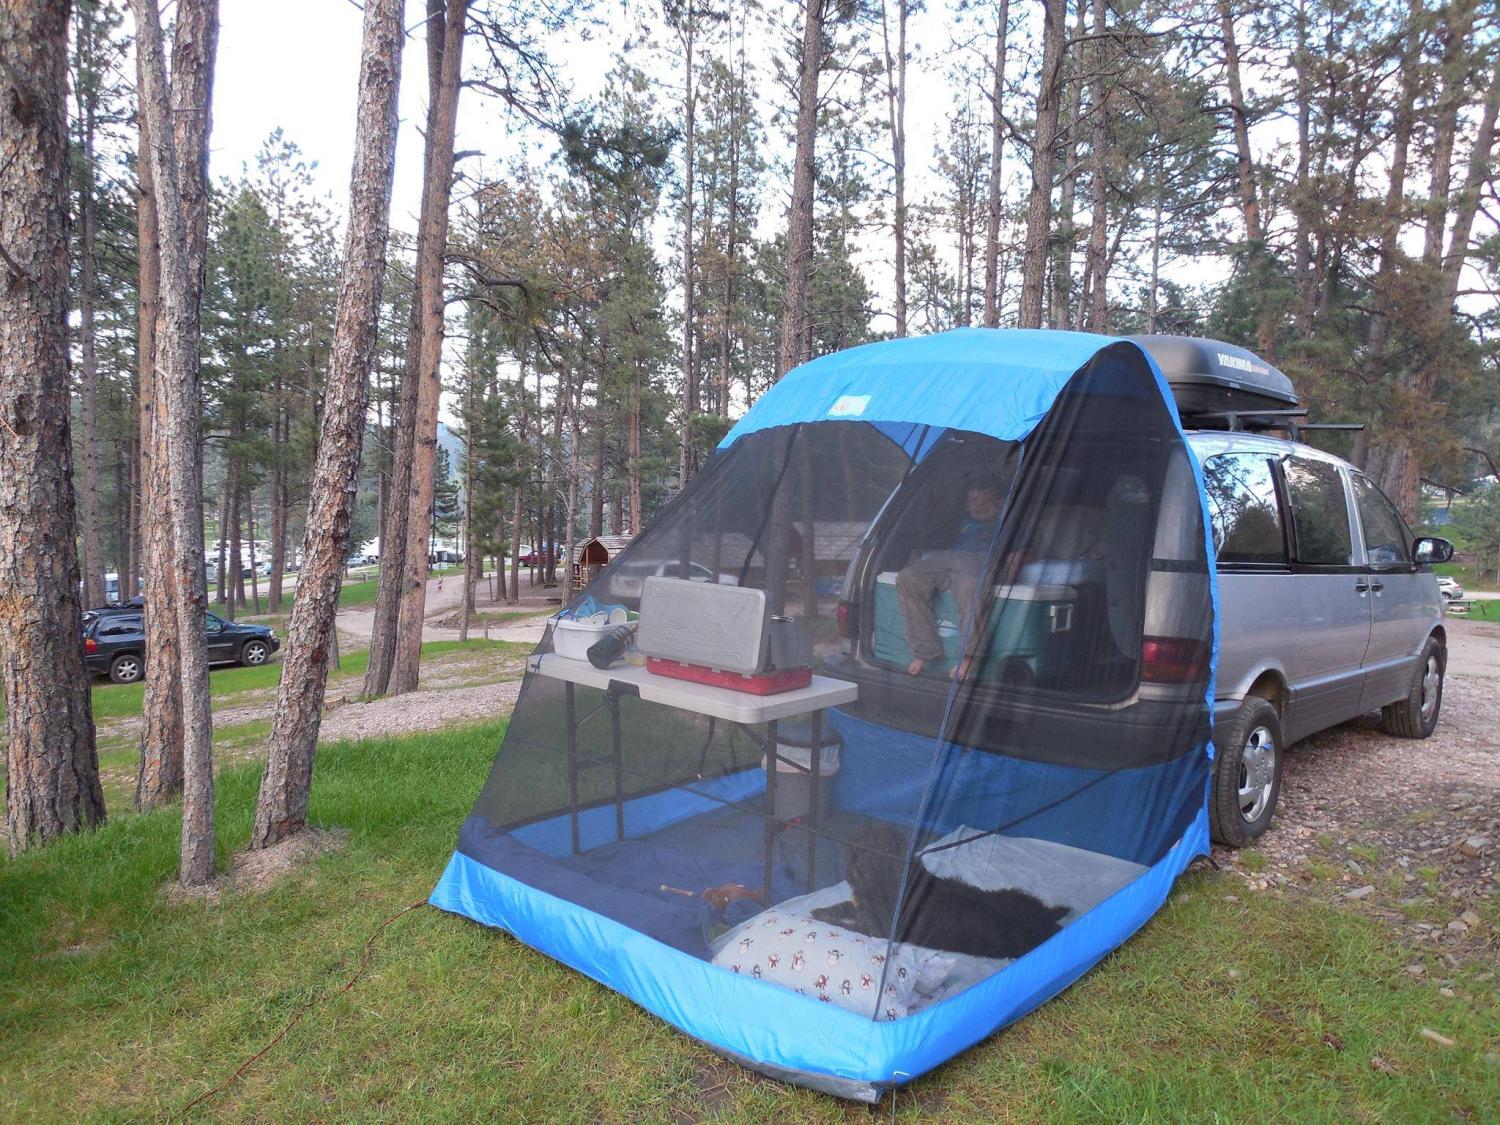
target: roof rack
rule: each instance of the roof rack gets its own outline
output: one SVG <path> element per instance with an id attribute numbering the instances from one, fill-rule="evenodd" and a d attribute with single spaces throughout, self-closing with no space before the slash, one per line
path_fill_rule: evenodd
<path id="1" fill-rule="evenodd" d="M 1362 423 L 1316 423 L 1298 420 L 1307 418 L 1309 412 L 1306 408 L 1277 410 L 1211 411 L 1184 413 L 1182 419 L 1184 425 L 1200 425 L 1204 423 L 1233 432 L 1261 432 L 1271 430 L 1287 431 L 1293 441 L 1300 441 L 1304 431 L 1362 431 L 1366 426 Z"/>

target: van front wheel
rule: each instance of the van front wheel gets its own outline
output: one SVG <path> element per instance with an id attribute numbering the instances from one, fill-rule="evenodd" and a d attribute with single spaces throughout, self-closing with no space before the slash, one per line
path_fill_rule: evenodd
<path id="1" fill-rule="evenodd" d="M 1436 637 L 1428 637 L 1414 669 L 1408 697 L 1382 708 L 1382 729 L 1387 733 L 1402 738 L 1425 739 L 1435 731 L 1439 715 L 1446 664 L 1446 649 Z"/>
<path id="2" fill-rule="evenodd" d="M 1216 732 L 1214 740 L 1217 753 L 1210 809 L 1211 831 L 1214 841 L 1234 848 L 1246 846 L 1265 832 L 1276 808 L 1282 772 L 1283 742 L 1278 712 L 1268 700 L 1251 696 L 1244 701 L 1233 721 Z"/>

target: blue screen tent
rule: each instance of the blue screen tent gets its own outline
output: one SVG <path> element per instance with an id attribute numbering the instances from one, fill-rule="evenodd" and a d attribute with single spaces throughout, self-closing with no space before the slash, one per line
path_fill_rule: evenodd
<path id="1" fill-rule="evenodd" d="M 728 433 L 711 463 L 589 588 L 598 601 L 639 605 L 642 574 L 699 573 L 715 584 L 755 586 L 815 639 L 815 672 L 858 695 L 816 716 L 833 770 L 819 765 L 812 804 L 794 819 L 777 814 L 770 749 L 786 741 L 774 725 L 745 726 L 643 699 L 624 690 L 562 681 L 550 631 L 537 650 L 494 767 L 431 902 L 498 929 L 612 987 L 696 1039 L 762 1073 L 865 1101 L 932 1068 L 1058 993 L 1148 920 L 1191 859 L 1206 852 L 1217 597 L 1202 483 L 1158 368 L 1136 344 L 1083 333 L 971 329 L 872 344 L 821 358 L 788 373 Z M 726 903 L 705 892 L 729 886 L 750 893 Z"/>

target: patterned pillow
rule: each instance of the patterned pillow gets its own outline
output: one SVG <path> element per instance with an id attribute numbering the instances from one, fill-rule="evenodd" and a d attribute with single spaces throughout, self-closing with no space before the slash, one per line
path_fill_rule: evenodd
<path id="1" fill-rule="evenodd" d="M 916 982 L 933 954 L 900 944 L 893 949 L 886 940 L 857 934 L 803 915 L 769 911 L 739 929 L 737 938 L 726 944 L 712 960 L 715 965 L 880 1020 L 903 1018 L 911 1007 Z"/>

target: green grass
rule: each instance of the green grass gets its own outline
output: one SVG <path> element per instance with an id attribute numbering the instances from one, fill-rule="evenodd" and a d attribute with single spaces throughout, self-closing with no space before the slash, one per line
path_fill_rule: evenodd
<path id="1" fill-rule="evenodd" d="M 354 972 L 365 939 L 389 915 L 430 893 L 488 768 L 504 725 L 492 725 L 321 750 L 309 813 L 314 824 L 349 828 L 347 845 L 265 892 L 231 894 L 215 906 L 169 904 L 159 891 L 176 870 L 178 817 L 174 810 L 127 817 L 0 866 L 0 1119 L 35 1121 L 171 1117 L 265 1045 L 306 1001 L 330 994 Z M 1247 1120 L 1493 1120 L 1500 1112 L 1496 987 L 1471 966 L 1452 971 L 1430 958 L 1425 979 L 1401 971 L 1413 958 L 1376 919 L 1302 899 L 1247 893 L 1231 878 L 1201 872 L 1183 879 L 1165 911 L 1059 999 L 899 1093 L 898 1113 L 944 1121 Z M 614 994 L 498 933 L 425 907 L 399 917 L 375 943 L 367 975 L 347 993 L 328 999 L 199 1114 L 238 1120 L 697 1120 L 712 1112 L 730 1120 L 880 1120 L 836 1100 L 749 1076 Z M 247 840 L 259 766 L 225 770 L 218 795 L 220 861 Z M 1419 1036 L 1425 1026 L 1457 1041 L 1449 1050 Z M 1451 980 L 1456 999 L 1438 994 L 1438 978 Z"/>

